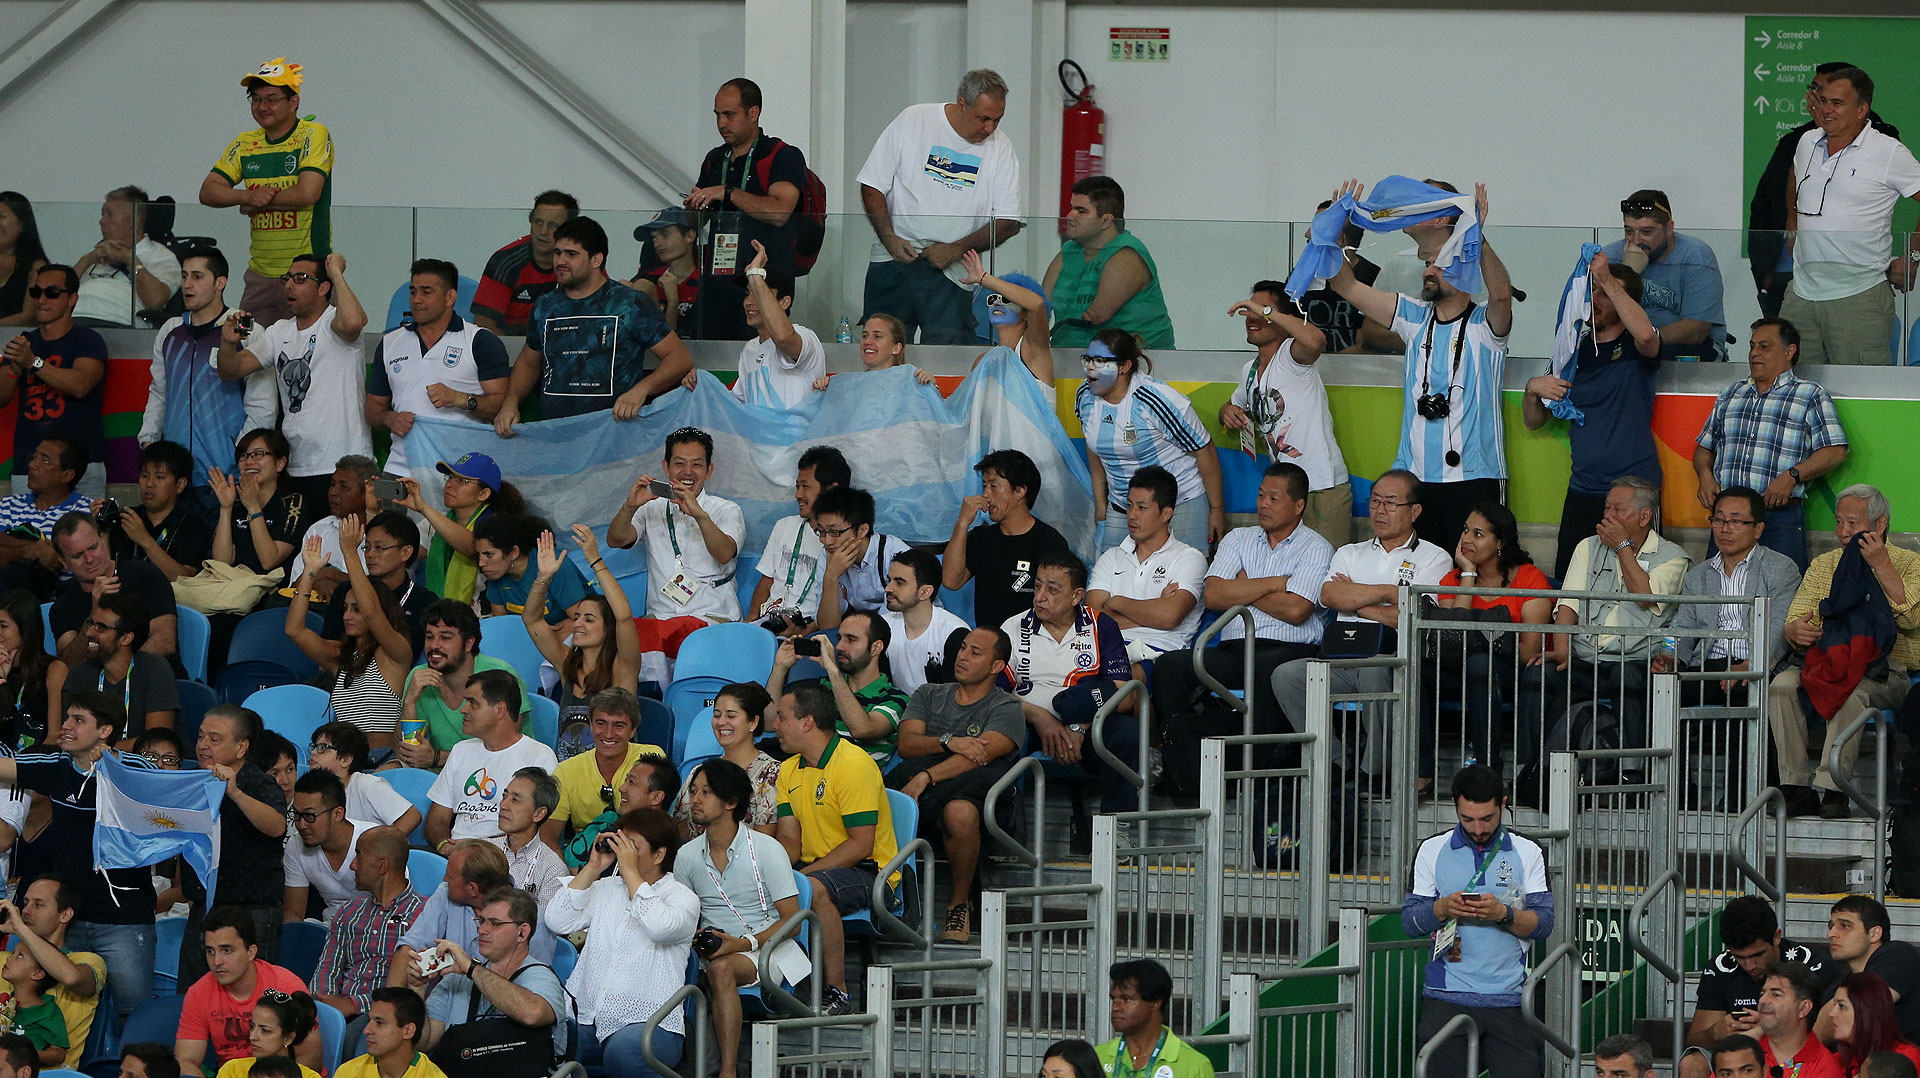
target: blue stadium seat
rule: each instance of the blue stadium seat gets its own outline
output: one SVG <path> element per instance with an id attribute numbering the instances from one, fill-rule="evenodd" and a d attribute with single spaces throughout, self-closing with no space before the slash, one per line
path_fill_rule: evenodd
<path id="1" fill-rule="evenodd" d="M 538 692 L 542 683 L 540 671 L 544 659 L 531 638 L 521 617 L 517 615 L 495 615 L 481 619 L 482 633 L 480 653 L 506 662 L 514 668 L 530 692 Z"/>
<path id="2" fill-rule="evenodd" d="M 292 972 L 302 980 L 310 983 L 317 968 L 327 939 L 327 928 L 323 925 L 308 921 L 282 923 L 280 930 L 279 954 L 274 963 Z"/>
<path id="3" fill-rule="evenodd" d="M 636 743 L 656 745 L 664 750 L 669 749 L 672 740 L 675 722 L 673 712 L 662 700 L 642 695 L 639 699 L 640 709 L 640 723 L 633 739 Z"/>
<path id="4" fill-rule="evenodd" d="M 199 727 L 206 711 L 219 702 L 218 694 L 210 687 L 198 681 L 178 679 L 176 685 L 180 706 L 175 718 L 174 731 L 182 740 L 184 754 L 191 756 L 195 753 Z"/>
<path id="5" fill-rule="evenodd" d="M 94 1015 L 79 1063 L 80 1070 L 93 1078 L 117 1078 L 121 1053 L 121 1028 L 110 984 L 101 984 L 96 998 Z"/>
<path id="6" fill-rule="evenodd" d="M 57 652 L 57 642 L 50 621 L 51 602 L 41 604 L 40 610 L 43 625 L 44 649 L 50 655 Z"/>
<path id="7" fill-rule="evenodd" d="M 211 626 L 207 616 L 189 606 L 177 605 L 177 647 L 181 661 L 189 679 L 203 683 L 207 680 L 208 656 L 210 646 Z"/>
<path id="8" fill-rule="evenodd" d="M 674 719 L 670 743 L 663 745 L 677 764 L 686 758 L 688 742 L 693 730 L 704 724 L 710 729 L 712 702 L 716 693 L 735 679 L 715 677 L 698 677 L 676 680 L 667 690 L 665 704 L 672 712 Z"/>
<path id="9" fill-rule="evenodd" d="M 903 792 L 889 789 L 886 794 L 896 845 L 904 845 L 917 836 L 920 812 L 918 801 Z M 874 926 L 871 909 L 848 913 L 843 911 L 846 935 L 851 938 L 874 938 L 880 934 Z M 904 918 L 906 914 L 907 877 L 915 872 L 911 864 L 902 867 L 901 886 L 895 890 L 891 911 L 896 916 Z M 924 901 L 931 896 L 923 896 Z"/>
<path id="10" fill-rule="evenodd" d="M 568 980 L 578 961 L 579 953 L 573 943 L 564 936 L 556 936 L 554 956 L 552 965 L 556 974 L 563 984 Z"/>
<path id="11" fill-rule="evenodd" d="M 1917 320 L 1911 328 L 1906 341 L 1906 353 L 1904 361 L 1905 365 L 1914 366 L 1920 366 L 1920 320 Z"/>
<path id="12" fill-rule="evenodd" d="M 428 850 L 415 848 L 410 850 L 407 871 L 410 884 L 415 891 L 424 896 L 431 896 L 444 880 L 447 860 L 444 856 Z"/>
<path id="13" fill-rule="evenodd" d="M 957 616 L 969 625 L 974 625 L 974 579 L 970 578 L 960 589 L 950 590 L 942 588 L 936 597 L 939 605 Z"/>
<path id="14" fill-rule="evenodd" d="M 758 1017 L 771 1013 L 762 996 L 760 984 L 743 987 L 738 990 L 745 1014 L 749 1017 Z M 813 894 L 813 885 L 810 877 L 794 869 L 794 875 L 797 892 L 796 897 L 798 909 L 804 911 L 810 908 Z M 803 923 L 796 934 L 795 939 L 804 949 L 810 946 L 810 925 Z"/>
<path id="15" fill-rule="evenodd" d="M 682 751 L 683 760 L 688 762 L 719 755 L 723 752 L 712 727 L 710 710 L 709 721 L 702 723 L 696 720 L 691 722 Z M 684 762 L 680 766 L 683 775 L 690 771 L 690 763 Z"/>
<path id="16" fill-rule="evenodd" d="M 740 605 L 742 619 L 752 614 L 751 604 L 752 597 L 761 579 L 758 569 L 759 554 L 741 551 L 736 558 L 734 584 Z"/>
<path id="17" fill-rule="evenodd" d="M 382 332 L 390 332 L 403 324 L 410 309 L 409 280 L 398 287 L 391 298 L 386 317 L 386 326 Z M 458 279 L 454 309 L 456 314 L 463 320 L 471 320 L 471 305 L 476 294 L 478 282 L 474 279 L 461 274 Z"/>
<path id="18" fill-rule="evenodd" d="M 531 714 L 531 736 L 537 741 L 550 747 L 557 746 L 559 719 L 559 707 L 558 702 L 549 697 L 535 693 L 530 696 Z"/>
<path id="19" fill-rule="evenodd" d="M 771 668 L 778 642 L 773 634 L 754 623 L 720 623 L 697 629 L 683 640 L 675 660 L 674 680 L 717 676 L 726 682 L 753 681 L 764 682 Z"/>
<path id="20" fill-rule="evenodd" d="M 128 1017 L 122 1030 L 122 1043 L 171 1043 L 176 1037 L 184 1000 L 183 993 L 158 996 L 139 1005 Z M 179 922 L 185 919 L 175 918 Z"/>
<path id="21" fill-rule="evenodd" d="M 1265 468 L 1262 458 L 1239 449 L 1216 447 L 1222 475 L 1222 492 L 1225 510 L 1228 514 L 1253 514 L 1256 508 L 1256 498 Z"/>
<path id="22" fill-rule="evenodd" d="M 316 1001 L 318 1022 L 317 1031 L 321 1037 L 322 1059 L 322 1073 L 332 1075 L 340 1063 L 346 1024 L 344 1014 L 332 1005 L 323 1001 Z"/>
<path id="23" fill-rule="evenodd" d="M 1355 475 L 1349 475 L 1349 482 L 1353 500 L 1353 516 L 1365 518 L 1370 516 L 1369 499 L 1375 481 Z"/>
<path id="24" fill-rule="evenodd" d="M 176 992 L 179 952 L 183 938 L 186 918 L 182 916 L 163 916 L 155 920 L 155 990 L 157 996 L 164 997 Z"/>
<path id="25" fill-rule="evenodd" d="M 276 663 L 294 674 L 296 682 L 307 682 L 319 674 L 316 663 L 295 645 L 285 631 L 286 611 L 279 609 L 256 611 L 244 617 L 235 628 L 226 657 L 229 663 L 248 661 L 266 661 Z M 321 631 L 323 618 L 319 612 L 310 610 L 307 621 L 308 627 L 317 633 Z"/>
<path id="26" fill-rule="evenodd" d="M 420 813 L 422 821 L 408 837 L 410 843 L 424 846 L 424 820 L 431 806 L 427 793 L 437 777 L 434 771 L 412 768 L 399 768 L 380 772 L 378 777 L 383 778 Z M 422 894 L 431 894 L 430 890 Z"/>
<path id="27" fill-rule="evenodd" d="M 288 684 L 260 689 L 248 696 L 242 705 L 260 714 L 266 729 L 281 734 L 294 744 L 298 755 L 298 768 L 303 771 L 307 768 L 308 744 L 314 731 L 330 720 L 330 696 L 326 691 L 305 684 Z"/>

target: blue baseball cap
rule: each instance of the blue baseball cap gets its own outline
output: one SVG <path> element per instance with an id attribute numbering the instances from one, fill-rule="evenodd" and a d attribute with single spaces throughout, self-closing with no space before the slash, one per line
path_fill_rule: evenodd
<path id="1" fill-rule="evenodd" d="M 451 464 L 442 461 L 436 465 L 437 470 L 446 475 L 454 476 L 481 483 L 496 493 L 502 486 L 501 472 L 496 462 L 490 456 L 480 453 L 470 452 L 463 455 Z"/>
<path id="2" fill-rule="evenodd" d="M 633 234 L 635 241 L 648 242 L 654 230 L 669 227 L 677 227 L 689 230 L 696 230 L 699 225 L 693 212 L 679 207 L 670 207 L 661 210 L 651 219 L 635 228 Z"/>

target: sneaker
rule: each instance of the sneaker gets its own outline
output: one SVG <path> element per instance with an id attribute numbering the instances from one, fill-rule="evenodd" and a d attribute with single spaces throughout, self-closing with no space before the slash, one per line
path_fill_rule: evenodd
<path id="1" fill-rule="evenodd" d="M 842 1016 L 852 1014 L 855 1010 L 854 1002 L 845 989 L 829 985 L 824 990 L 822 994 L 823 1014 L 827 1016 Z"/>
<path id="2" fill-rule="evenodd" d="M 963 903 L 948 907 L 944 928 L 940 937 L 942 942 L 967 944 L 971 937 L 971 910 L 969 904 Z"/>

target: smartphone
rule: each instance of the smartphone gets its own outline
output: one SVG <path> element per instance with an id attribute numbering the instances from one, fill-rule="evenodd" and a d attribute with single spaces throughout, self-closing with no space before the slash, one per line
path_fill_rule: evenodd
<path id="1" fill-rule="evenodd" d="M 650 482 L 649 489 L 654 496 L 671 499 L 674 495 L 674 490 L 670 483 L 656 479 Z"/>
<path id="2" fill-rule="evenodd" d="M 379 476 L 374 479 L 374 492 L 377 500 L 383 504 L 396 504 L 403 501 L 407 496 L 407 489 L 403 481 Z"/>
<path id="3" fill-rule="evenodd" d="M 813 637 L 802 637 L 794 639 L 794 652 L 798 656 L 818 658 L 822 653 L 822 646 L 820 641 Z"/>
<path id="4" fill-rule="evenodd" d="M 1484 893 L 1462 893 L 1462 899 L 1466 901 L 1472 901 L 1476 902 L 1481 900 L 1485 897 Z"/>

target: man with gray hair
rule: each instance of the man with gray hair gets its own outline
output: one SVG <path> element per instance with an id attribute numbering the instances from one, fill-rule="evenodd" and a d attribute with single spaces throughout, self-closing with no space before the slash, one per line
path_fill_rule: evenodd
<path id="1" fill-rule="evenodd" d="M 1813 559 L 1789 608 L 1783 634 L 1792 655 L 1804 658 L 1776 675 L 1769 687 L 1769 712 L 1781 785 L 1789 814 L 1843 818 L 1850 814 L 1847 799 L 1837 788 L 1828 764 L 1835 739 L 1862 711 L 1900 707 L 1909 689 L 1908 670 L 1920 667 L 1920 554 L 1889 543 L 1890 506 L 1885 495 L 1873 486 L 1858 483 L 1841 491 L 1835 505 L 1835 534 L 1840 546 Z M 1815 712 L 1827 720 L 1827 734 L 1816 767 L 1810 766 L 1807 754 L 1808 715 Z M 1838 581 L 1866 589 L 1866 599 L 1839 611 L 1824 608 Z M 1881 653 L 1875 624 L 1893 629 L 1891 646 Z M 1850 771 L 1858 751 L 1858 739 L 1848 740 L 1842 764 Z M 1858 655 L 1863 646 L 1874 654 Z"/>
<path id="2" fill-rule="evenodd" d="M 140 187 L 129 185 L 109 191 L 102 202 L 99 223 L 101 239 L 72 265 L 80 278 L 79 301 L 72 314 L 76 323 L 85 326 L 131 326 L 138 311 L 164 308 L 181 284 L 182 272 L 178 259 L 166 246 L 148 237 L 145 228 L 146 204 L 150 198 Z"/>
<path id="3" fill-rule="evenodd" d="M 1604 1039 L 1594 1047 L 1595 1078 L 1651 1078 L 1654 1069 L 1652 1048 L 1642 1038 L 1629 1034 L 1617 1034 Z"/>
<path id="4" fill-rule="evenodd" d="M 516 770 L 503 795 L 496 815 L 501 835 L 488 839 L 503 849 L 507 856 L 509 872 L 515 886 L 533 894 L 542 907 L 572 874 L 557 850 L 541 836 L 542 825 L 552 816 L 560 801 L 560 786 L 554 776 L 544 768 L 529 766 Z"/>
<path id="5" fill-rule="evenodd" d="M 913 104 L 901 112 L 883 131 L 858 174 L 862 205 L 877 236 L 865 285 L 863 319 L 875 313 L 891 314 L 901 320 L 910 337 L 919 328 L 921 343 L 969 343 L 973 338 L 972 293 L 964 284 L 963 253 L 988 251 L 1020 232 L 1022 209 L 1020 167 L 1012 141 L 997 129 L 1006 110 L 1008 85 L 994 70 L 976 69 L 962 77 L 954 102 Z"/>
<path id="6" fill-rule="evenodd" d="M 328 515 L 319 519 L 307 529 L 296 549 L 290 580 L 298 580 L 306 568 L 306 542 L 317 536 L 326 561 L 315 574 L 315 587 L 324 600 L 330 600 L 334 590 L 346 582 L 344 554 L 341 548 L 341 524 L 346 517 L 354 517 L 365 525 L 367 484 L 379 473 L 379 465 L 370 456 L 351 454 L 339 458 L 326 491 Z M 362 553 L 356 549 L 353 556 L 362 557 Z"/>
<path id="7" fill-rule="evenodd" d="M 1554 624 L 1593 626 L 1587 633 L 1548 635 L 1540 664 L 1524 670 L 1519 698 L 1520 741 L 1515 752 L 1524 769 L 1541 778 L 1546 752 L 1570 747 L 1561 742 L 1572 724 L 1558 721 L 1573 707 L 1612 700 L 1618 712 L 1623 747 L 1646 745 L 1646 664 L 1659 638 L 1649 630 L 1671 623 L 1675 605 L 1634 599 L 1559 599 L 1553 613 Z M 1563 582 L 1565 591 L 1633 595 L 1676 595 L 1681 592 L 1691 559 L 1680 545 L 1664 539 L 1653 527 L 1660 500 L 1660 488 L 1643 477 L 1628 475 L 1613 480 L 1595 534 L 1576 546 Z M 1516 799 L 1538 794 L 1538 781 L 1522 781 Z M 1554 744 L 1543 746 L 1543 733 L 1557 731 Z"/>

